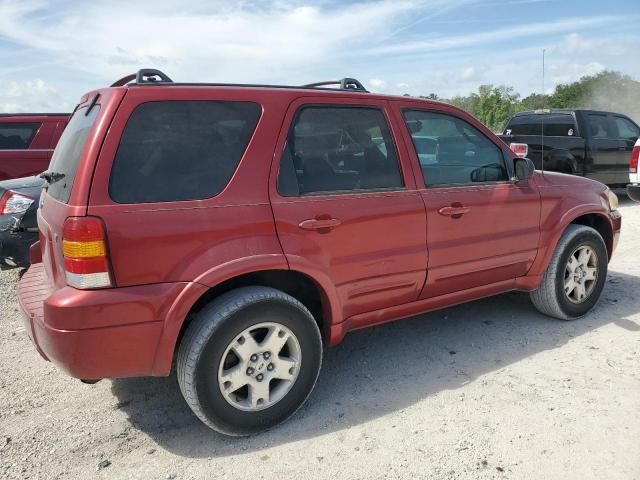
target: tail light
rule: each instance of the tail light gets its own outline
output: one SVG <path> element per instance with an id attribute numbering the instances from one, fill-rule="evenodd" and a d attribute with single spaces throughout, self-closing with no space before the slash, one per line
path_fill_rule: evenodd
<path id="1" fill-rule="evenodd" d="M 68 217 L 64 224 L 63 231 L 63 246 L 64 262 L 67 284 L 78 289 L 92 289 L 109 287 L 113 286 L 107 253 L 106 239 L 104 226 L 101 220 L 95 217 Z"/>
<path id="2" fill-rule="evenodd" d="M 20 214 L 25 212 L 35 200 L 33 198 L 7 190 L 0 198 L 0 214 Z"/>
<path id="3" fill-rule="evenodd" d="M 514 154 L 521 158 L 525 158 L 527 156 L 528 152 L 528 144 L 520 143 L 510 143 L 510 148 Z"/>
<path id="4" fill-rule="evenodd" d="M 629 171 L 633 174 L 638 173 L 638 165 L 640 154 L 640 145 L 636 145 L 633 149 L 629 167 Z"/>

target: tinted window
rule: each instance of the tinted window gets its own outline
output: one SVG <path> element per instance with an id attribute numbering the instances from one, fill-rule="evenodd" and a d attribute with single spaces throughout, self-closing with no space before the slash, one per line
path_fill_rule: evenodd
<path id="1" fill-rule="evenodd" d="M 166 101 L 145 103 L 136 108 L 127 123 L 112 167 L 109 190 L 112 200 L 121 203 L 167 202 L 210 198 L 221 192 L 228 183 L 245 151 L 260 116 L 261 108 L 258 104 L 245 102 L 201 101 Z"/>
<path id="2" fill-rule="evenodd" d="M 527 114 L 525 115 L 517 115 L 511 119 L 505 131 L 506 135 L 541 135 L 544 121 L 544 132 L 545 136 L 575 136 L 577 132 L 573 116 L 569 114 Z"/>
<path id="3" fill-rule="evenodd" d="M 612 130 L 609 124 L 609 120 L 606 115 L 596 114 L 588 114 L 589 125 L 591 136 L 594 138 L 616 138 L 616 136 Z"/>
<path id="4" fill-rule="evenodd" d="M 634 124 L 629 120 L 623 117 L 618 117 L 614 117 L 615 124 L 617 128 L 618 138 L 625 139 L 631 139 L 636 140 L 640 135 L 640 129 Z"/>
<path id="5" fill-rule="evenodd" d="M 14 150 L 21 149 L 27 149 L 40 126 L 40 123 L 0 123 L 0 149 Z"/>
<path id="6" fill-rule="evenodd" d="M 483 134 L 462 119 L 443 114 L 419 111 L 406 111 L 405 117 L 421 167 L 426 185 L 431 186 L 450 184 L 465 184 L 481 182 L 505 181 L 509 178 L 501 150 Z"/>
<path id="7" fill-rule="evenodd" d="M 101 106 L 96 104 L 86 116 L 87 106 L 76 110 L 64 131 L 56 147 L 51 160 L 49 168 L 50 171 L 63 174 L 64 177 L 48 186 L 47 192 L 51 196 L 65 203 L 68 201 L 78 165 L 80 161 L 84 148 L 86 140 L 97 116 Z"/>
<path id="8" fill-rule="evenodd" d="M 373 108 L 349 107 L 305 107 L 298 114 L 288 137 L 286 148 L 281 161 L 278 183 L 279 192 L 284 195 L 301 195 L 325 192 L 337 192 L 379 189 L 402 188 L 403 183 L 396 151 L 383 111 Z"/>

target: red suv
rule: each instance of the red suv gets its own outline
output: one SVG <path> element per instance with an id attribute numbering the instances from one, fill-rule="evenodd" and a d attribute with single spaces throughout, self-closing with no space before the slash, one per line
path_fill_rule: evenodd
<path id="1" fill-rule="evenodd" d="M 5 180 L 30 176 L 39 174 L 45 170 L 49 164 L 54 148 L 64 129 L 69 118 L 69 114 L 37 113 L 21 113 L 19 114 L 0 114 L 0 181 Z"/>
<path id="2" fill-rule="evenodd" d="M 513 290 L 529 291 L 534 305 L 543 313 L 566 321 L 584 315 L 598 300 L 607 276 L 607 264 L 618 239 L 621 221 L 615 195 L 599 182 L 563 174 L 534 172 L 530 161 L 519 157 L 477 120 L 452 105 L 422 99 L 370 94 L 354 79 L 342 80 L 339 88 L 177 84 L 156 70 L 144 70 L 82 98 L 52 158 L 38 214 L 40 242 L 32 247 L 32 265 L 19 284 L 19 296 L 31 337 L 39 352 L 74 377 L 92 381 L 107 377 L 168 376 L 175 360 L 181 392 L 197 416 L 210 427 L 230 435 L 250 434 L 284 421 L 300 407 L 311 392 L 320 369 L 323 347 L 337 344 L 350 331 Z"/>

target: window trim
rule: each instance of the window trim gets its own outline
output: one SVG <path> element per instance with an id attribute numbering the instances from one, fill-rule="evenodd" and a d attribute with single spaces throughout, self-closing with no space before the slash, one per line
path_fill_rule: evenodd
<path id="1" fill-rule="evenodd" d="M 451 113 L 433 109 L 409 107 L 405 107 L 401 109 L 403 127 L 408 135 L 412 143 L 406 147 L 412 146 L 414 155 L 418 165 L 417 176 L 421 178 L 425 189 L 477 187 L 487 186 L 510 185 L 515 185 L 517 182 L 514 171 L 510 165 L 515 159 L 508 156 L 504 149 L 483 132 L 470 122 L 460 116 Z M 413 135 L 408 127 L 405 114 L 409 112 L 432 113 L 463 121 L 475 130 L 499 150 L 507 173 L 508 179 L 504 180 L 464 183 L 446 183 L 435 185 L 428 185 L 426 181 L 420 164 L 416 145 L 413 139 Z"/>
<path id="2" fill-rule="evenodd" d="M 14 121 L 10 122 L 1 122 L 0 127 L 9 125 L 9 126 L 32 125 L 37 125 L 37 128 L 33 129 L 31 136 L 29 137 L 25 148 L 11 149 L 4 149 L 0 148 L 0 151 L 7 152 L 19 152 L 29 150 L 32 143 L 37 134 L 42 127 L 44 122 L 40 121 L 40 122 L 35 121 L 31 122 L 17 122 Z"/>
<path id="3" fill-rule="evenodd" d="M 238 170 L 250 147 L 264 114 L 264 105 L 255 100 L 247 100 L 205 99 L 201 98 L 195 99 L 169 99 L 159 98 L 143 101 L 135 104 L 129 112 L 117 137 L 117 145 L 107 171 L 106 176 L 106 194 L 108 199 L 116 205 L 129 206 L 157 205 L 180 204 L 206 201 L 217 198 L 224 193 L 231 184 Z M 130 121 L 137 109 L 144 105 L 155 103 L 177 103 L 191 103 L 239 103 L 252 104 L 258 107 L 258 115 L 255 124 L 248 137 L 247 143 L 233 171 L 221 190 L 210 196 L 204 198 L 163 200 L 159 200 L 140 202 L 123 202 L 115 200 L 111 193 L 112 172 L 121 144 L 122 138 Z"/>

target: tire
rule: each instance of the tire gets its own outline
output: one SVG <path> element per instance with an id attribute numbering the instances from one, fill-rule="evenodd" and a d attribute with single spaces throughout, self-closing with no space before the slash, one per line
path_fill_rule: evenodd
<path id="1" fill-rule="evenodd" d="M 283 422 L 295 413 L 305 402 L 317 381 L 322 359 L 322 341 L 318 326 L 309 310 L 296 299 L 281 291 L 272 288 L 255 286 L 240 288 L 223 294 L 198 312 L 187 329 L 178 349 L 177 373 L 180 390 L 191 409 L 207 426 L 225 435 L 242 436 L 263 431 Z M 268 345 L 276 346 L 272 357 Z M 257 383 L 261 373 L 264 379 Z M 236 388 L 243 382 L 248 382 L 240 388 Z M 268 392 L 264 393 L 265 384 Z"/>
<path id="2" fill-rule="evenodd" d="M 529 294 L 533 304 L 542 314 L 562 320 L 572 320 L 584 316 L 597 302 L 600 296 L 606 280 L 608 257 L 607 251 L 603 238 L 595 229 L 586 226 L 571 224 L 567 228 L 560 239 L 539 287 Z M 586 287 L 584 292 L 573 290 L 565 294 L 565 282 L 571 282 L 574 277 L 568 273 L 570 257 L 577 255 L 584 250 L 592 252 L 596 259 L 592 261 L 591 256 L 589 262 L 596 262 L 594 267 L 592 263 L 587 269 L 595 272 L 596 278 L 592 282 L 582 283 Z M 579 281 L 584 281 L 580 277 L 586 275 L 578 272 Z M 580 299 L 581 292 L 586 296 Z M 571 289 L 571 285 L 567 285 L 567 289 Z"/>

